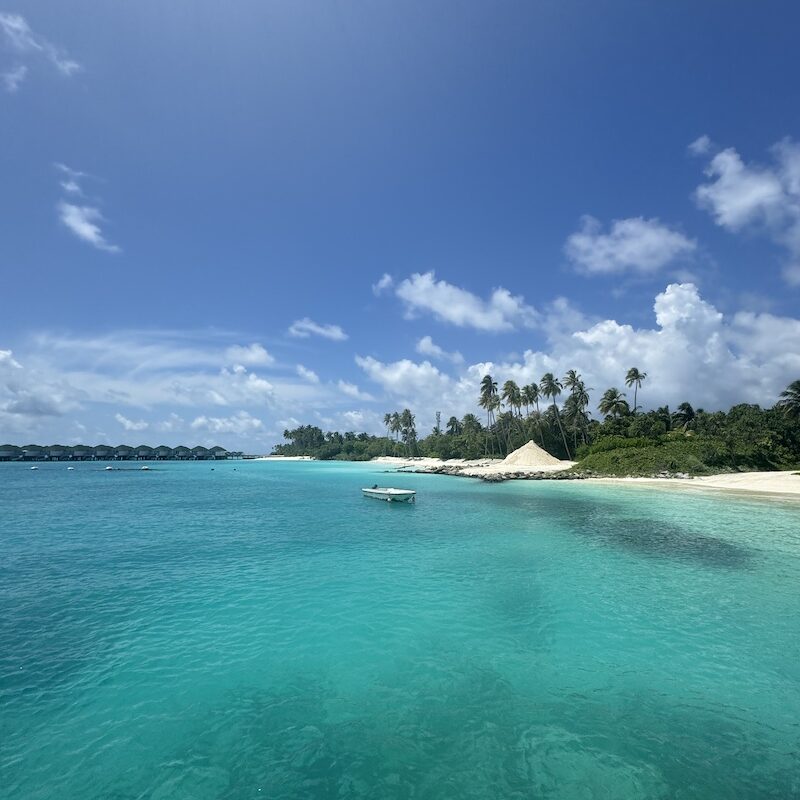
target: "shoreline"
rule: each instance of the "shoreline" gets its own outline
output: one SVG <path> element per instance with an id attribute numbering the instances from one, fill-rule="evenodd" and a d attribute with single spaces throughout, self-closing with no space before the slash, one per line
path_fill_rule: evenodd
<path id="1" fill-rule="evenodd" d="M 501 459 L 484 459 L 469 461 L 460 459 L 442 460 L 431 458 L 403 458 L 386 456 L 373 459 L 371 463 L 397 467 L 397 471 L 424 474 L 440 474 L 498 482 L 522 480 L 539 480 L 582 481 L 592 484 L 626 486 L 730 493 L 734 494 L 798 500 L 800 496 L 800 470 L 758 472 L 720 473 L 715 475 L 691 477 L 687 475 L 650 477 L 620 476 L 591 476 L 565 472 L 573 466 L 573 462 L 564 462 L 560 465 L 528 467 L 503 465 Z"/>

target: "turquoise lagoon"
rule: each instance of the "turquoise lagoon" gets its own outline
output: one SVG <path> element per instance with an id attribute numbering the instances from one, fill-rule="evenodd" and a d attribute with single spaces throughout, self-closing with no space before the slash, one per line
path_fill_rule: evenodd
<path id="1" fill-rule="evenodd" d="M 800 797 L 800 504 L 571 483 L 486 484 L 441 476 L 387 476 L 374 464 L 228 462 L 154 465 L 151 471 L 102 471 L 102 465 L 0 465 L 0 795 L 6 800 L 317 798 L 781 798 Z M 418 489 L 417 506 L 392 505 L 362 498 L 359 489 L 374 482 Z"/>

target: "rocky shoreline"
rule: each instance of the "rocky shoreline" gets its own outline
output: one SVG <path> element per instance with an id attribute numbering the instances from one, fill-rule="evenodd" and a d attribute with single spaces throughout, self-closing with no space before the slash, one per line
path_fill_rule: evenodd
<path id="1" fill-rule="evenodd" d="M 540 471 L 530 470 L 512 470 L 479 475 L 470 472 L 468 467 L 457 465 L 439 465 L 441 466 L 403 467 L 396 470 L 387 470 L 387 472 L 430 474 L 438 474 L 477 479 L 485 482 L 498 483 L 513 480 L 527 480 L 534 481 L 539 480 L 560 481 L 583 480 L 602 478 L 622 478 L 630 476 L 604 475 L 591 470 Z M 688 473 L 678 473 L 660 472 L 649 476 L 636 476 L 654 479 L 692 479 Z"/>

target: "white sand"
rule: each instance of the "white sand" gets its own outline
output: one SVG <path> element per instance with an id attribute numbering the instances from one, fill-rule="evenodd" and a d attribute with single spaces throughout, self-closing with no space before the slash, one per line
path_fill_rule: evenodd
<path id="1" fill-rule="evenodd" d="M 590 478 L 584 480 L 593 483 L 648 486 L 654 488 L 703 491 L 718 491 L 800 498 L 800 473 L 796 471 L 780 471 L 776 472 L 759 472 L 733 473 L 682 479 L 678 478 Z M 458 474 L 467 477 L 481 477 L 500 474 L 550 472 L 557 472 L 571 467 L 576 462 L 560 461 L 551 456 L 533 443 L 529 443 L 502 460 L 496 459 L 464 460 L 460 459 L 443 460 L 432 458 L 379 457 L 372 461 L 400 468 L 425 470 L 445 466 L 458 467 Z"/>
<path id="2" fill-rule="evenodd" d="M 639 485 L 675 489 L 725 491 L 731 492 L 789 496 L 800 499 L 800 474 L 796 471 L 780 471 L 776 472 L 755 472 L 722 474 L 684 479 L 664 478 L 590 478 L 589 482 L 629 485 Z"/>
<path id="3" fill-rule="evenodd" d="M 260 461 L 311 461 L 316 460 L 311 456 L 291 456 L 272 455 L 268 456 L 260 456 L 251 460 Z"/>
<path id="4" fill-rule="evenodd" d="M 563 462 L 553 456 L 536 444 L 531 440 L 521 447 L 511 453 L 503 460 L 502 464 L 510 466 L 534 467 L 557 466 L 561 466 L 566 463 L 570 464 L 573 462 Z"/>
<path id="5" fill-rule="evenodd" d="M 458 474 L 470 477 L 480 477 L 492 475 L 515 473 L 527 474 L 537 472 L 551 472 L 564 470 L 574 465 L 575 462 L 558 460 L 531 441 L 510 454 L 504 459 L 485 459 L 471 460 L 457 459 L 443 460 L 432 458 L 414 458 L 380 457 L 372 460 L 376 462 L 389 464 L 401 468 L 424 470 L 446 466 L 459 468 Z"/>

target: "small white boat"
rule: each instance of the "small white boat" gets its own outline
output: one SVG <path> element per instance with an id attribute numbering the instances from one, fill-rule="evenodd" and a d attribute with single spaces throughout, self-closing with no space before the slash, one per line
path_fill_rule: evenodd
<path id="1" fill-rule="evenodd" d="M 68 466 L 67 469 L 67 471 L 73 471 L 75 468 L 72 466 Z"/>
<path id="2" fill-rule="evenodd" d="M 361 488 L 364 496 L 386 501 L 391 502 L 415 502 L 416 491 L 410 490 L 387 487 L 379 487 L 375 486 L 370 488 Z"/>
<path id="3" fill-rule="evenodd" d="M 105 469 L 105 471 L 113 471 L 114 468 L 111 466 L 107 466 L 103 469 Z"/>
<path id="4" fill-rule="evenodd" d="M 32 466 L 31 465 L 30 470 L 37 470 L 40 469 L 36 466 Z"/>
<path id="5" fill-rule="evenodd" d="M 145 465 L 140 468 L 141 471 L 149 471 L 150 469 L 150 467 L 146 465 Z"/>

